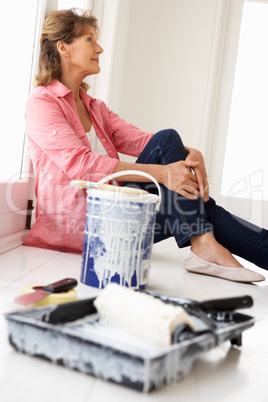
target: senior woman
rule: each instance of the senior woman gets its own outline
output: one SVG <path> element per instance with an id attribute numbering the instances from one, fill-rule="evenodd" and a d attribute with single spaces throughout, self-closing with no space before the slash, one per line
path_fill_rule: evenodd
<path id="1" fill-rule="evenodd" d="M 191 246 L 190 255 L 185 262 L 185 267 L 188 271 L 210 275 L 241 282 L 252 282 L 265 280 L 263 276 L 241 266 L 232 254 L 240 256 L 268 270 L 268 232 L 233 216 L 219 206 L 209 197 L 207 178 L 203 158 L 200 152 L 184 146 L 176 130 L 164 130 L 155 134 L 142 131 L 123 120 L 109 109 L 103 102 L 85 94 L 89 86 L 83 81 L 86 77 L 100 72 L 100 57 L 103 51 L 98 42 L 98 27 L 96 18 L 89 12 L 83 12 L 74 9 L 51 12 L 46 18 L 40 40 L 41 48 L 36 86 L 26 105 L 26 124 L 30 156 L 36 172 L 36 220 L 24 243 L 26 245 L 82 253 L 86 207 L 86 194 L 70 185 L 70 181 L 76 179 L 97 181 L 112 173 L 131 169 L 145 172 L 153 176 L 160 183 L 162 194 L 162 206 L 156 217 L 154 241 L 158 242 L 173 235 L 179 247 Z M 145 177 L 137 176 L 119 176 L 119 181 L 152 191 L 152 185 Z M 136 163 L 128 163 L 119 160 L 118 152 L 137 157 Z"/>

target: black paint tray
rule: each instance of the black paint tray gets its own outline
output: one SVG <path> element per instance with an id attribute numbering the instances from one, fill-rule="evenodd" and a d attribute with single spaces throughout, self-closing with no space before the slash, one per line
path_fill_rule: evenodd
<path id="1" fill-rule="evenodd" d="M 194 362 L 203 352 L 207 351 L 228 340 L 233 344 L 241 346 L 242 332 L 254 324 L 253 317 L 236 312 L 237 308 L 251 307 L 252 301 L 250 296 L 201 302 L 167 296 L 150 292 L 145 292 L 154 297 L 159 298 L 165 302 L 184 307 L 196 325 L 196 331 L 192 331 L 183 325 L 175 331 L 172 345 L 163 349 L 158 349 L 135 339 L 129 335 L 107 325 L 100 320 L 93 304 L 94 299 L 87 299 L 56 306 L 49 306 L 5 314 L 8 324 L 9 341 L 17 350 L 33 356 L 45 358 L 51 361 L 96 377 L 130 387 L 143 392 L 149 392 L 170 383 L 181 380 L 189 373 Z"/>

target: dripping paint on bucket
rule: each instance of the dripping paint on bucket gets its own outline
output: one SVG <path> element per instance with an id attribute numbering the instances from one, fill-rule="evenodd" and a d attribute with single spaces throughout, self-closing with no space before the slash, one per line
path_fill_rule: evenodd
<path id="1" fill-rule="evenodd" d="M 159 207 L 160 201 L 160 196 L 144 192 L 140 192 L 135 194 L 127 191 L 127 187 L 123 187 L 116 191 L 105 191 L 92 188 L 88 189 L 86 221 L 82 259 L 81 282 L 87 285 L 99 288 L 104 288 L 108 283 L 113 282 L 136 289 L 146 289 L 148 286 L 149 274 L 153 242 L 153 230 L 156 212 Z"/>

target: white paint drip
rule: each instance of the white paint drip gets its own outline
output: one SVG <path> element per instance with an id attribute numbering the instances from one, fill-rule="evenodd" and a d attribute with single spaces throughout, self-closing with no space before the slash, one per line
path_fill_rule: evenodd
<path id="1" fill-rule="evenodd" d="M 139 288 L 143 285 L 147 286 L 148 282 L 148 274 L 150 266 L 153 238 L 153 226 L 155 219 L 155 213 L 158 197 L 151 194 L 147 197 L 127 197 L 127 199 L 119 198 L 115 199 L 110 197 L 115 193 L 101 192 L 102 197 L 100 197 L 100 191 L 96 190 L 89 190 L 87 217 L 85 235 L 86 248 L 83 252 L 83 268 L 82 282 L 86 283 L 87 271 L 94 260 L 94 270 L 99 282 L 99 287 L 101 288 L 106 286 L 114 275 L 118 274 L 120 278 L 120 284 L 125 286 L 132 287 L 131 282 L 132 277 L 136 273 L 137 284 L 134 288 Z M 97 196 L 93 193 L 97 192 Z"/>

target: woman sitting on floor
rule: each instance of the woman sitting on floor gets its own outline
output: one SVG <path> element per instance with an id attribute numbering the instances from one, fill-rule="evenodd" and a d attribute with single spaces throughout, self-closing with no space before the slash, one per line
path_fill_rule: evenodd
<path id="1" fill-rule="evenodd" d="M 26 105 L 26 123 L 30 154 L 36 173 L 36 221 L 25 240 L 26 245 L 73 252 L 82 252 L 86 211 L 86 195 L 80 190 L 69 185 L 71 180 L 84 180 L 97 181 L 112 173 L 128 170 L 138 170 L 152 175 L 161 185 L 162 197 L 162 206 L 156 217 L 154 241 L 158 242 L 171 236 L 175 237 L 178 247 L 191 246 L 190 256 L 185 263 L 185 268 L 189 271 L 211 275 L 235 281 L 248 282 L 260 281 L 265 279 L 262 275 L 244 268 L 232 254 L 239 256 L 263 268 L 268 270 L 268 232 L 236 217 L 217 205 L 209 195 L 207 177 L 203 158 L 200 152 L 184 146 L 178 133 L 171 129 L 161 131 L 155 134 L 142 131 L 123 120 L 109 109 L 103 102 L 86 94 L 88 87 L 84 81 L 85 77 L 100 73 L 100 57 L 103 51 L 98 42 L 98 27 L 96 18 L 88 12 L 81 13 L 76 10 L 64 10 L 51 12 L 46 18 L 41 37 L 41 50 L 39 62 L 39 73 L 36 78 L 36 88 L 31 95 Z M 137 176 L 119 176 L 119 181 L 152 191 L 152 184 L 145 177 Z M 118 153 L 137 157 L 136 163 L 128 163 L 119 160 Z"/>

